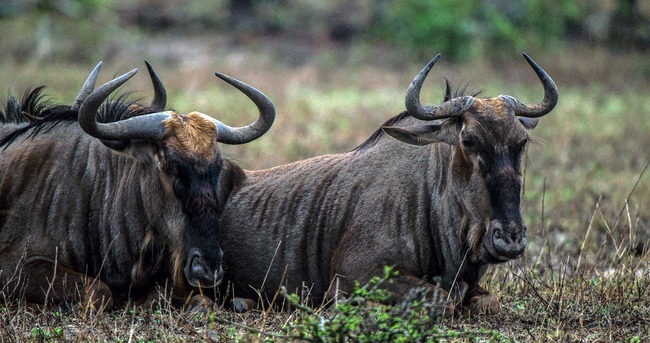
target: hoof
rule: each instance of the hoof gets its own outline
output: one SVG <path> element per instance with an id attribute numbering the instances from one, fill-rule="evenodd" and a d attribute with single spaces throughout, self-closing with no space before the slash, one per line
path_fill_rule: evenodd
<path id="1" fill-rule="evenodd" d="M 451 301 L 446 301 L 446 302 L 442 304 L 442 308 L 441 311 L 442 317 L 447 318 L 453 318 L 455 315 L 456 309 L 455 304 Z"/>
<path id="2" fill-rule="evenodd" d="M 500 313 L 500 307 L 498 299 L 495 295 L 489 294 L 470 303 L 469 309 L 470 313 L 475 314 L 485 314 L 492 315 Z"/>
<path id="3" fill-rule="evenodd" d="M 444 290 L 440 289 L 434 289 L 434 301 L 438 301 L 439 312 L 442 317 L 447 318 L 453 318 L 456 313 L 456 301 L 454 301 L 452 297 L 450 297 L 449 293 Z"/>
<path id="4" fill-rule="evenodd" d="M 83 305 L 94 311 L 101 312 L 108 309 L 112 309 L 114 305 L 111 292 L 107 285 L 102 282 L 96 281 L 85 287 L 81 295 L 81 300 Z"/>
<path id="5" fill-rule="evenodd" d="M 232 308 L 234 312 L 241 313 L 246 312 L 256 307 L 256 301 L 255 303 L 252 299 L 244 298 L 240 298 L 236 297 L 238 298 L 233 298 L 231 301 Z"/>
<path id="6" fill-rule="evenodd" d="M 201 295 L 194 295 L 188 299 L 185 305 L 186 309 L 191 312 L 205 313 L 215 305 L 213 300 L 205 296 Z"/>
<path id="7" fill-rule="evenodd" d="M 474 315 L 481 315 L 485 314 L 490 315 L 498 314 L 500 311 L 500 307 L 499 302 L 497 296 L 491 293 L 479 286 L 478 286 L 472 291 L 468 292 L 465 303 L 464 304 L 464 308 L 470 313 Z"/>

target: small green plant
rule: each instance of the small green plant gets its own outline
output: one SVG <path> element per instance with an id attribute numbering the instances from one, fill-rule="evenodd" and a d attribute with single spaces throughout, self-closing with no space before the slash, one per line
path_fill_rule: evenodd
<path id="1" fill-rule="evenodd" d="M 444 304 L 444 299 L 425 288 L 415 289 L 400 302 L 394 305 L 386 304 L 391 298 L 391 293 L 382 287 L 391 283 L 398 273 L 390 267 L 386 267 L 382 277 L 375 277 L 367 284 L 363 286 L 357 283 L 348 298 L 335 304 L 331 309 L 316 311 L 299 303 L 299 297 L 295 294 L 284 294 L 295 307 L 304 314 L 301 318 L 285 327 L 287 335 L 311 342 L 435 342 L 453 338 L 478 339 L 495 342 L 504 340 L 499 332 L 486 330 L 463 331 L 445 328 L 440 318 Z"/>
<path id="2" fill-rule="evenodd" d="M 31 338 L 35 340 L 56 340 L 56 338 L 63 338 L 63 329 L 59 326 L 50 329 L 48 328 L 35 327 L 31 329 Z"/>
<path id="3" fill-rule="evenodd" d="M 637 343 L 641 342 L 640 336 L 636 335 L 634 336 L 629 337 L 629 342 L 632 343 Z"/>

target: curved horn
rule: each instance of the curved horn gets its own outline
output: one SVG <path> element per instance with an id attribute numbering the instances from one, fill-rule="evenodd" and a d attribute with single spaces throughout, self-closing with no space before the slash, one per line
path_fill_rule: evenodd
<path id="1" fill-rule="evenodd" d="M 89 95 L 93 92 L 98 75 L 103 63 L 101 60 L 88 76 L 79 93 L 72 104 L 71 109 L 75 110 L 79 108 L 86 98 Z"/>
<path id="2" fill-rule="evenodd" d="M 525 53 L 523 53 L 523 56 L 536 73 L 544 88 L 544 97 L 541 103 L 534 105 L 526 105 L 513 97 L 507 96 L 502 96 L 510 102 L 516 115 L 518 116 L 534 118 L 543 116 L 550 112 L 557 104 L 559 96 L 557 88 L 554 82 L 548 74 Z"/>
<path id="3" fill-rule="evenodd" d="M 428 74 L 442 54 L 439 53 L 427 64 L 413 80 L 407 90 L 405 100 L 405 105 L 408 112 L 415 118 L 423 120 L 433 120 L 447 118 L 457 116 L 465 112 L 474 102 L 474 98 L 470 96 L 456 98 L 446 101 L 439 105 L 429 106 L 422 106 L 420 100 L 420 92 L 422 85 Z"/>
<path id="4" fill-rule="evenodd" d="M 134 75 L 137 71 L 137 68 L 127 73 L 106 83 L 86 97 L 79 110 L 78 119 L 80 125 L 85 132 L 96 138 L 104 140 L 128 140 L 135 139 L 158 140 L 164 135 L 164 124 L 161 122 L 169 117 L 169 113 L 161 112 L 139 116 L 116 122 L 108 123 L 97 123 L 96 116 L 99 108 L 105 99 L 114 91 Z"/>
<path id="5" fill-rule="evenodd" d="M 241 127 L 231 127 L 213 118 L 218 130 L 218 141 L 227 144 L 242 144 L 247 143 L 258 138 L 268 131 L 272 125 L 275 117 L 275 109 L 273 104 L 269 98 L 260 91 L 249 85 L 231 77 L 215 71 L 215 75 L 244 93 L 257 107 L 259 111 L 259 117 L 251 124 Z"/>
<path id="6" fill-rule="evenodd" d="M 166 106 L 167 97 L 166 90 L 164 85 L 155 71 L 148 61 L 144 61 L 148 70 L 153 85 L 154 91 L 154 96 L 150 106 L 154 111 L 163 111 Z"/>

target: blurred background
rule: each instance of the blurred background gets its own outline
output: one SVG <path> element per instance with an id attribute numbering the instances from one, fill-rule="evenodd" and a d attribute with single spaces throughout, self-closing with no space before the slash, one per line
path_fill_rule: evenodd
<path id="1" fill-rule="evenodd" d="M 531 229 L 530 256 L 551 260 L 565 255 L 540 253 L 560 251 L 597 261 L 610 261 L 627 247 L 648 246 L 650 214 L 650 175 L 644 175 L 650 155 L 650 2 L 634 0 L 433 0 L 360 0 L 356 1 L 286 0 L 223 0 L 201 1 L 156 0 L 3 0 L 0 6 L 0 85 L 2 92 L 20 95 L 27 88 L 45 84 L 55 102 L 71 103 L 87 74 L 100 59 L 105 63 L 100 82 L 138 66 L 142 72 L 122 88 L 145 100 L 151 96 L 150 82 L 143 71 L 145 58 L 153 64 L 168 88 L 170 107 L 184 113 L 195 110 L 210 114 L 231 125 L 246 124 L 255 118 L 255 107 L 212 74 L 217 69 L 263 90 L 273 101 L 278 109 L 275 125 L 263 138 L 241 147 L 222 147 L 225 154 L 248 169 L 264 168 L 325 153 L 349 151 L 369 137 L 385 121 L 404 110 L 404 92 L 414 75 L 439 51 L 443 56 L 424 86 L 423 102 L 441 102 L 446 77 L 455 85 L 464 84 L 488 97 L 507 93 L 532 104 L 543 97 L 541 85 L 520 54 L 525 51 L 551 75 L 560 89 L 560 103 L 533 132 L 539 143 L 529 146 L 523 208 Z"/>
<path id="2" fill-rule="evenodd" d="M 147 40 L 164 35 L 190 36 L 227 35 L 231 45 L 251 45 L 259 38 L 286 40 L 289 45 L 281 52 L 291 54 L 280 58 L 288 63 L 303 63 L 310 58 L 309 49 L 312 45 L 340 44 L 350 46 L 379 45 L 408 55 L 410 61 L 429 57 L 433 51 L 442 51 L 449 60 L 468 61 L 481 56 L 506 57 L 524 50 L 533 51 L 553 48 L 558 44 L 587 43 L 591 45 L 603 45 L 619 51 L 648 50 L 650 46 L 650 3 L 637 0 L 517 0 L 472 0 L 460 2 L 449 0 L 430 1 L 416 0 L 391 1 L 385 0 L 332 1 L 300 0 L 212 0 L 204 1 L 144 0 L 6 0 L 0 6 L 0 17 L 3 21 L 2 57 L 15 59 L 36 58 L 44 60 L 62 59 L 79 62 L 91 62 L 99 58 L 108 58 L 118 55 L 138 42 L 139 48 L 148 51 Z M 400 56 L 392 63 L 404 63 L 404 56 Z"/>

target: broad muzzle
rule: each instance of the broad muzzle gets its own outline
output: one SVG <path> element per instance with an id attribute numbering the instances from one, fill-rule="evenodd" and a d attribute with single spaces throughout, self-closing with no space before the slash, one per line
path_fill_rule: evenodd
<path id="1" fill-rule="evenodd" d="M 214 256 L 207 256 L 198 249 L 196 248 L 191 248 L 186 259 L 184 271 L 185 276 L 189 284 L 194 287 L 211 288 L 218 286 L 223 279 L 222 258 L 223 254 L 220 248 Z"/>
<path id="2" fill-rule="evenodd" d="M 526 233 L 527 230 L 525 224 L 511 221 L 507 222 L 497 220 L 493 220 L 490 226 L 491 244 L 488 244 L 488 250 L 493 257 L 501 261 L 505 261 L 521 257 L 524 253 L 527 244 Z"/>

